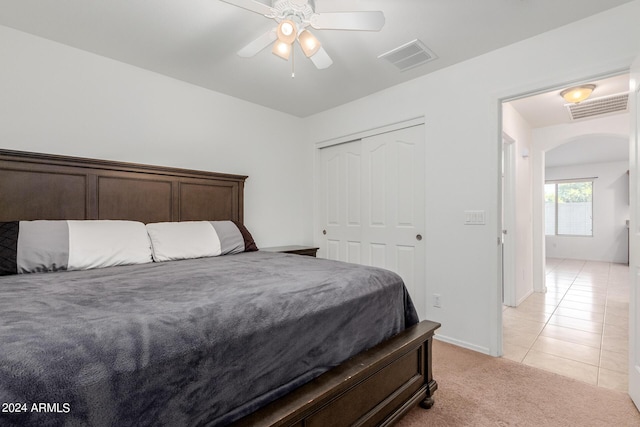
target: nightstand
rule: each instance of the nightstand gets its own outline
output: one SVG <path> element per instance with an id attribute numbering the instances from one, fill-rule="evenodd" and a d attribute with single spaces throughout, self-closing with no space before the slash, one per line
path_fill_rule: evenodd
<path id="1" fill-rule="evenodd" d="M 293 245 L 291 246 L 270 247 L 264 248 L 259 248 L 260 251 L 271 252 L 276 252 L 294 254 L 315 257 L 317 252 L 319 248 L 318 247 L 302 246 Z"/>

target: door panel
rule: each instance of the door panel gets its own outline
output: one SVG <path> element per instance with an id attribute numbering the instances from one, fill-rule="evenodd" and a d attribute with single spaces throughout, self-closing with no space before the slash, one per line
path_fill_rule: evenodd
<path id="1" fill-rule="evenodd" d="M 323 230 L 322 236 L 324 240 L 320 245 L 318 256 L 334 260 L 349 261 L 360 256 L 354 253 L 353 246 L 360 244 L 360 230 L 362 221 L 361 196 L 361 171 L 362 167 L 360 150 L 361 144 L 359 140 L 351 143 L 333 146 L 321 150 L 321 156 L 319 198 L 319 213 L 320 223 Z"/>
<path id="2" fill-rule="evenodd" d="M 386 190 L 387 148 L 385 144 L 376 141 L 374 136 L 374 139 L 370 138 L 366 141 L 366 147 L 367 151 L 365 155 L 368 162 L 367 167 L 369 176 L 367 178 L 370 198 L 368 206 L 369 227 L 384 227 L 386 224 Z"/>
<path id="3" fill-rule="evenodd" d="M 349 152 L 346 157 L 347 161 L 347 192 L 348 190 L 346 204 L 347 202 L 348 210 L 347 214 L 349 226 L 361 226 L 361 201 L 360 197 L 361 193 L 361 156 L 351 152 Z"/>
<path id="4" fill-rule="evenodd" d="M 347 261 L 351 263 L 362 264 L 361 249 L 361 242 L 355 242 L 351 241 L 346 243 L 348 248 L 347 253 Z"/>
<path id="5" fill-rule="evenodd" d="M 338 153 L 332 153 L 333 155 L 326 161 L 327 177 L 327 188 L 331 190 L 326 192 L 326 201 L 327 223 L 330 225 L 339 226 L 340 196 L 338 189 L 340 188 L 339 173 L 340 169 L 340 157 Z"/>
<path id="6" fill-rule="evenodd" d="M 423 233 L 425 216 L 424 147 L 424 126 L 420 125 L 321 149 L 320 158 L 320 225 L 327 234 L 322 234 L 319 255 L 332 259 L 386 268 L 398 273 L 403 278 L 421 317 L 425 316 L 424 258 L 425 254 L 424 245 L 416 236 Z"/>

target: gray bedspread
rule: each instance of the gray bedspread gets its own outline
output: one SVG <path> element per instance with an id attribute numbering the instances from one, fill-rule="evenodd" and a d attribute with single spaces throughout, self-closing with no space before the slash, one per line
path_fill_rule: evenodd
<path id="1" fill-rule="evenodd" d="M 390 271 L 302 256 L 257 252 L 219 257 L 84 271 L 0 276 L 0 426 L 172 426 L 225 425 L 279 397 L 356 354 L 417 323 L 417 316 L 401 279 Z"/>

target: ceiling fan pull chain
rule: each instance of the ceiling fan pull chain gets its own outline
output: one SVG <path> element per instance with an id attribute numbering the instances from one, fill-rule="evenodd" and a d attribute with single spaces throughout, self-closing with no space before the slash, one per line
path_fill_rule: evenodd
<path id="1" fill-rule="evenodd" d="M 292 80 L 294 77 L 295 79 L 294 57 L 295 59 L 294 50 L 295 50 L 292 45 L 291 53 L 291 57 L 292 71 L 292 76 L 291 74 Z"/>

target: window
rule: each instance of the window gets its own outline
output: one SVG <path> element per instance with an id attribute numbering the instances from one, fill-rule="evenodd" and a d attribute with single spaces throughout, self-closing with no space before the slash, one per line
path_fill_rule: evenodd
<path id="1" fill-rule="evenodd" d="M 593 180 L 574 180 L 570 181 L 550 181 L 545 184 L 545 235 L 593 236 L 592 223 L 593 223 L 592 214 Z"/>

